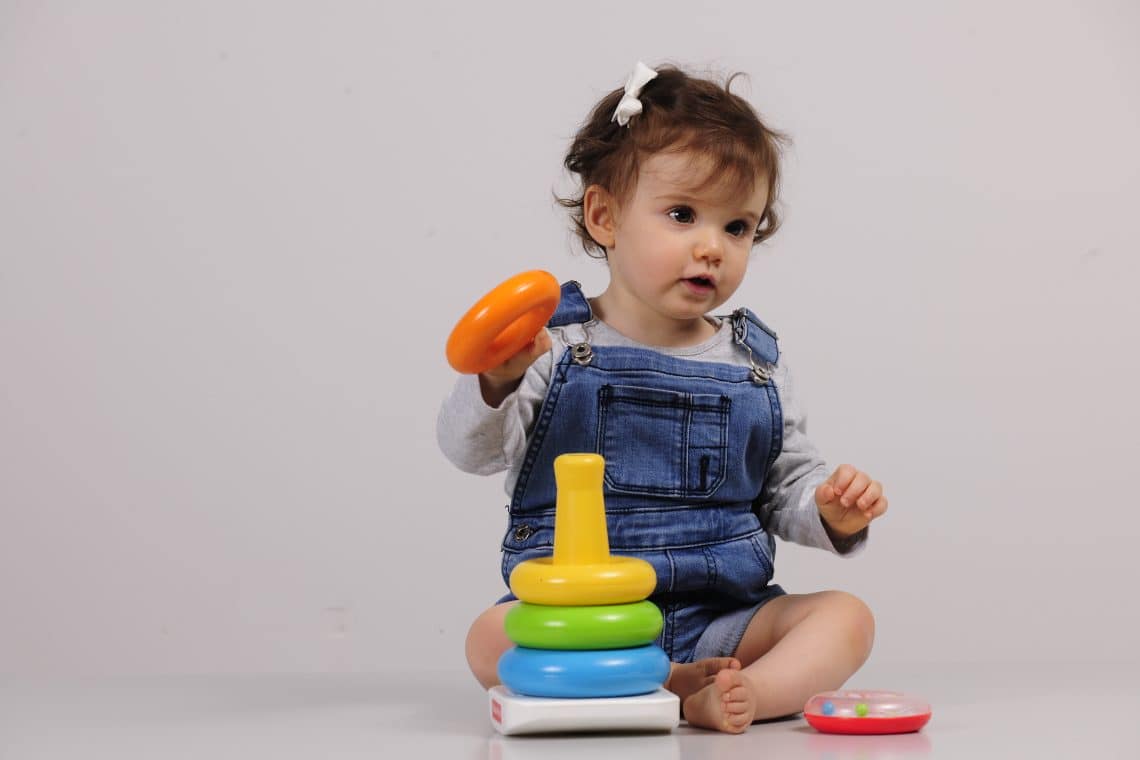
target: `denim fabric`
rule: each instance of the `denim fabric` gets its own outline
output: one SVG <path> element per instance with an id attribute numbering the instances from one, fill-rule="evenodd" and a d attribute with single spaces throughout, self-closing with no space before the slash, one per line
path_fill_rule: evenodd
<path id="1" fill-rule="evenodd" d="M 518 562 L 552 553 L 555 498 L 553 459 L 566 452 L 597 452 L 606 459 L 604 487 L 611 552 L 643 558 L 655 566 L 658 582 L 651 599 L 664 611 L 665 625 L 658 642 L 676 663 L 690 660 L 701 634 L 717 617 L 767 601 L 777 587 L 771 587 L 775 544 L 752 509 L 769 467 L 779 453 L 783 423 L 777 389 L 745 367 L 671 357 L 644 347 L 578 346 L 566 350 L 555 365 L 547 394 L 531 435 L 509 509 L 509 525 L 503 543 L 502 573 L 505 581 Z M 775 363 L 778 357 L 775 336 L 752 315 L 742 309 L 732 316 L 736 339 L 761 367 Z M 591 310 L 575 282 L 563 287 L 563 298 L 550 326 L 582 322 L 588 335 Z"/>
<path id="2" fill-rule="evenodd" d="M 701 634 L 695 644 L 692 659 L 697 660 L 712 657 L 725 657 L 734 655 L 748 626 L 756 612 L 770 601 L 787 593 L 777 584 L 769 584 L 761 600 L 750 606 L 740 607 L 716 616 Z"/>

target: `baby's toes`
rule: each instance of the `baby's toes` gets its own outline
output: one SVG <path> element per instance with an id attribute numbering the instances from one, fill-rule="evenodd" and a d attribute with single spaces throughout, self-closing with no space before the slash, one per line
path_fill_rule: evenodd
<path id="1" fill-rule="evenodd" d="M 717 687 L 721 692 L 722 703 L 725 720 L 732 727 L 742 729 L 751 723 L 755 714 L 756 706 L 756 700 L 750 684 L 746 680 L 744 675 L 738 671 L 727 670 L 717 675 L 716 681 Z"/>
<path id="2" fill-rule="evenodd" d="M 726 711 L 731 712 L 739 712 L 747 709 L 750 695 L 744 687 L 735 687 L 723 695 L 723 699 Z"/>
<path id="3" fill-rule="evenodd" d="M 744 713 L 726 713 L 724 717 L 724 723 L 726 728 L 731 732 L 741 732 L 746 730 L 751 725 L 752 719 L 751 715 Z"/>
<path id="4" fill-rule="evenodd" d="M 715 657 L 701 660 L 698 663 L 707 677 L 713 677 L 722 670 L 727 669 L 734 669 L 739 670 L 741 666 L 739 660 L 733 657 Z"/>

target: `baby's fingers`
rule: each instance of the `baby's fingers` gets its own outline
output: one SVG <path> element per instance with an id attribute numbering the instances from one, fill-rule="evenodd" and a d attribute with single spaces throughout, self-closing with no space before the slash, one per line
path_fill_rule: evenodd
<path id="1" fill-rule="evenodd" d="M 869 508 L 863 511 L 864 516 L 868 521 L 876 519 L 882 516 L 887 511 L 888 505 L 888 501 L 886 497 L 881 497 L 874 502 Z"/>
<path id="2" fill-rule="evenodd" d="M 484 377 L 495 383 L 514 382 L 523 376 L 527 370 L 541 355 L 549 350 L 551 346 L 551 337 L 544 327 L 534 339 L 502 364 L 483 373 Z"/>
<path id="3" fill-rule="evenodd" d="M 840 464 L 834 471 L 826 481 L 835 487 L 837 491 L 842 492 L 850 483 L 858 472 L 856 468 L 849 464 Z"/>
<path id="4" fill-rule="evenodd" d="M 865 495 L 872 482 L 869 476 L 862 471 L 858 471 L 847 487 L 842 489 L 841 504 L 845 507 L 857 506 L 857 502 Z"/>
<path id="5" fill-rule="evenodd" d="M 816 488 L 815 497 L 817 505 L 821 506 L 827 506 L 836 501 L 839 497 L 839 493 L 829 481 L 825 481 Z"/>
<path id="6" fill-rule="evenodd" d="M 536 358 L 542 354 L 550 350 L 552 345 L 552 339 L 547 329 L 543 328 L 535 337 L 530 346 L 532 358 Z"/>
<path id="7" fill-rule="evenodd" d="M 865 513 L 879 500 L 883 493 L 882 484 L 877 481 L 870 481 L 855 502 L 855 506 L 861 511 Z"/>
<path id="8" fill-rule="evenodd" d="M 531 341 L 512 357 L 508 360 L 507 364 L 511 364 L 515 366 L 529 367 L 540 356 L 551 349 L 551 338 L 547 330 L 544 327 Z"/>

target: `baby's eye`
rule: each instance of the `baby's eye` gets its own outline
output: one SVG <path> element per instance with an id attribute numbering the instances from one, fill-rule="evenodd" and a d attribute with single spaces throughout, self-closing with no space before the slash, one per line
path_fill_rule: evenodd
<path id="1" fill-rule="evenodd" d="M 737 220 L 726 226 L 726 230 L 732 235 L 736 237 L 740 237 L 748 234 L 749 230 L 747 223 L 742 220 Z"/>
<path id="2" fill-rule="evenodd" d="M 671 209 L 667 212 L 669 216 L 679 223 L 686 224 L 693 222 L 694 215 L 691 208 L 683 206 Z"/>

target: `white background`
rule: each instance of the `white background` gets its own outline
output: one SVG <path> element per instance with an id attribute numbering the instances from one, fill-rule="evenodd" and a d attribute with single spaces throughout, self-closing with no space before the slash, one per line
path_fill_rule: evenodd
<path id="1" fill-rule="evenodd" d="M 783 232 L 757 251 L 747 280 L 725 309 L 747 304 L 778 330 L 811 420 L 809 432 L 832 462 L 851 461 L 885 482 L 891 506 L 864 554 L 853 561 L 782 545 L 776 579 L 793 592 L 839 587 L 863 596 L 878 615 L 878 662 L 1136 660 L 1137 428 L 1138 210 L 1140 206 L 1140 13 L 1132 2 L 1002 3 L 477 3 L 56 3 L 0 1 L 0 674 L 374 671 L 399 665 L 461 670 L 467 623 L 499 595 L 498 542 L 505 524 L 502 478 L 462 475 L 441 457 L 434 438 L 435 411 L 454 379 L 442 351 L 453 321 L 488 288 L 521 269 L 544 268 L 599 293 L 606 269 L 575 250 L 552 193 L 570 189 L 560 163 L 573 132 L 599 97 L 623 83 L 636 60 L 750 74 L 738 89 L 795 142 L 787 157 Z"/>

